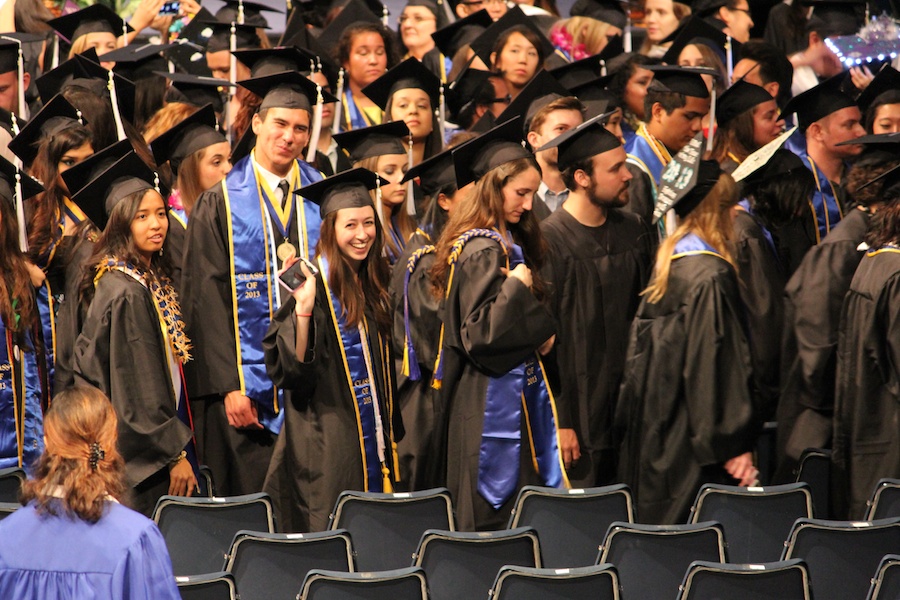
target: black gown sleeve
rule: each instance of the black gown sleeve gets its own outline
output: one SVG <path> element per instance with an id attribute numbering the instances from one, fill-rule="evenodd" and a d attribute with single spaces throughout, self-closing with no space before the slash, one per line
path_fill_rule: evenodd
<path id="1" fill-rule="evenodd" d="M 629 188 L 629 203 L 622 209 L 637 214 L 645 222 L 650 224 L 655 202 L 653 192 L 653 183 L 648 174 L 636 166 L 630 163 L 626 163 L 626 167 L 633 176 Z"/>
<path id="2" fill-rule="evenodd" d="M 313 310 L 313 317 L 310 321 L 307 351 L 304 362 L 299 361 L 296 352 L 296 318 L 294 314 L 295 301 L 293 297 L 289 298 L 275 314 L 262 343 L 268 374 L 276 386 L 287 389 L 303 390 L 305 394 L 311 395 L 315 392 L 317 363 L 316 358 L 317 336 L 322 330 L 325 315 L 318 302 L 319 292 L 324 293 L 324 289 L 320 287 L 317 291 L 317 303 Z"/>

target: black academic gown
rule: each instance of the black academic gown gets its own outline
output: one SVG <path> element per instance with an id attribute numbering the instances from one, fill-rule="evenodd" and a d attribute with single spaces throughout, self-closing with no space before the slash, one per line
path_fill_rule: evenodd
<path id="1" fill-rule="evenodd" d="M 436 463 L 440 456 L 433 446 L 433 432 L 437 421 L 437 392 L 432 386 L 432 377 L 439 341 L 440 319 L 438 315 L 439 301 L 431 291 L 429 272 L 434 263 L 434 254 L 425 254 L 418 262 L 409 282 L 409 307 L 410 337 L 420 371 L 420 380 L 414 381 L 403 373 L 403 361 L 406 332 L 404 317 L 404 280 L 410 256 L 417 250 L 432 242 L 417 232 L 410 240 L 393 269 L 390 290 L 393 319 L 393 343 L 397 389 L 397 403 L 400 408 L 406 433 L 402 441 L 398 442 L 400 481 L 397 490 L 421 490 L 443 484 L 435 478 L 442 469 Z"/>
<path id="2" fill-rule="evenodd" d="M 366 491 L 356 410 L 356 398 L 350 391 L 341 356 L 339 336 L 330 314 L 330 303 L 320 276 L 317 280 L 317 294 L 310 327 L 306 362 L 300 362 L 296 354 L 296 323 L 294 298 L 289 299 L 274 316 L 263 342 L 268 373 L 276 385 L 286 390 L 285 419 L 264 484 L 264 490 L 272 496 L 281 530 L 288 532 L 325 531 L 328 526 L 330 513 L 340 492 L 347 490 Z M 385 461 L 393 473 L 390 433 L 392 425 L 396 440 L 403 436 L 403 427 L 399 412 L 393 409 L 391 359 L 384 360 L 374 328 L 374 316 L 368 313 L 370 347 L 385 438 Z"/>
<path id="3" fill-rule="evenodd" d="M 737 279 L 731 266 L 720 257 L 697 253 L 672 261 L 666 294 L 656 305 L 643 300 L 632 325 L 623 383 L 616 411 L 616 427 L 622 440 L 619 459 L 620 481 L 630 486 L 635 498 L 637 519 L 643 523 L 673 524 L 685 522 L 699 486 L 706 482 L 735 484 L 722 467 L 726 461 L 752 449 L 757 429 L 750 392 L 752 374 L 749 350 L 744 332 Z"/>
<path id="4" fill-rule="evenodd" d="M 576 430 L 582 458 L 567 471 L 573 487 L 589 487 L 614 483 L 616 472 L 611 432 L 615 404 L 621 382 L 628 342 L 628 329 L 640 303 L 640 293 L 648 282 L 653 256 L 653 238 L 650 231 L 636 215 L 611 208 L 605 224 L 595 228 L 582 225 L 564 208 L 560 208 L 540 225 L 549 250 L 543 276 L 552 284 L 549 305 L 558 327 L 555 354 L 560 387 L 556 396 L 559 427 Z"/>
<path id="5" fill-rule="evenodd" d="M 104 274 L 97 283 L 96 290 L 74 349 L 74 371 L 77 381 L 97 387 L 111 399 L 119 420 L 118 433 L 118 447 L 125 461 L 127 483 L 137 490 L 134 508 L 148 515 L 158 499 L 141 495 L 141 486 L 162 471 L 166 482 L 168 478 L 167 465 L 177 457 L 191 438 L 191 430 L 178 417 L 168 359 L 157 310 L 150 292 L 139 282 L 125 273 L 113 271 Z"/>
<path id="6" fill-rule="evenodd" d="M 169 226 L 166 238 L 166 252 L 169 256 L 169 260 L 171 265 L 171 279 L 174 287 L 177 293 L 181 294 L 182 266 L 186 236 L 186 227 L 177 219 L 170 212 L 168 218 Z"/>
<path id="7" fill-rule="evenodd" d="M 768 241 L 758 220 L 745 210 L 737 210 L 734 220 L 734 232 L 733 255 L 738 267 L 739 288 L 744 307 L 754 374 L 754 394 L 760 418 L 765 421 L 772 420 L 775 416 L 780 388 L 780 360 L 783 319 L 783 294 L 785 279 L 774 248 Z"/>
<path id="8" fill-rule="evenodd" d="M 449 294 L 440 311 L 445 326 L 443 345 L 443 375 L 440 393 L 441 410 L 445 417 L 441 436 L 445 439 L 446 483 L 454 500 L 458 530 L 466 531 L 481 529 L 501 529 L 505 527 L 515 498 L 515 494 L 497 511 L 477 492 L 477 478 L 488 382 L 490 376 L 502 376 L 535 354 L 536 349 L 556 332 L 553 319 L 546 308 L 520 280 L 506 276 L 500 271 L 507 266 L 505 256 L 498 242 L 484 238 L 473 238 L 465 246 L 456 265 Z M 540 478 L 533 468 L 527 441 L 527 431 L 523 431 L 519 485 L 540 484 Z"/>
<path id="9" fill-rule="evenodd" d="M 654 184 L 648 174 L 634 164 L 626 163 L 626 167 L 633 176 L 629 188 L 629 202 L 624 209 L 641 217 L 645 222 L 651 223 L 655 204 Z"/>
<path id="10" fill-rule="evenodd" d="M 73 357 L 75 343 L 80 333 L 86 310 L 79 302 L 80 289 L 85 267 L 87 266 L 94 249 L 94 243 L 85 239 L 78 239 L 72 249 L 65 276 L 66 282 L 64 296 L 57 315 L 56 330 L 57 341 L 56 346 L 54 372 L 54 390 L 61 391 L 74 384 Z"/>
<path id="11" fill-rule="evenodd" d="M 837 378 L 834 415 L 834 444 L 832 458 L 832 501 L 835 517 L 842 519 L 861 519 L 865 517 L 866 504 L 879 479 L 900 477 L 900 362 L 900 251 L 884 250 L 864 256 L 857 269 L 844 302 L 837 353 Z"/>
<path id="12" fill-rule="evenodd" d="M 802 453 L 806 448 L 828 448 L 831 444 L 835 375 L 836 349 L 842 304 L 856 269 L 864 253 L 859 249 L 871 217 L 868 213 L 854 208 L 820 244 L 811 249 L 785 287 L 781 377 L 782 387 L 777 414 L 778 427 L 777 444 L 779 464 L 775 477 L 777 483 L 792 481 Z"/>

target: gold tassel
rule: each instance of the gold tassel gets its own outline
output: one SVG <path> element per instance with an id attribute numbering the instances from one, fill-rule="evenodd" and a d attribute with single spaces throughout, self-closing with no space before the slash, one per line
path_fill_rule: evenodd
<path id="1" fill-rule="evenodd" d="M 393 493 L 393 488 L 390 475 L 390 472 L 385 463 L 382 463 L 383 487 L 383 493 Z"/>

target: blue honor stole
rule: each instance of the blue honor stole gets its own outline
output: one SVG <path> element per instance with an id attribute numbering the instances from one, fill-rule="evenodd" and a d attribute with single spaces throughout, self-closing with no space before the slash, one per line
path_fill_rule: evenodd
<path id="1" fill-rule="evenodd" d="M 533 466 L 545 485 L 553 487 L 570 487 L 559 449 L 555 400 L 545 376 L 540 356 L 536 353 L 503 376 L 489 378 L 486 392 L 483 428 L 478 467 L 477 490 L 495 509 L 499 509 L 515 492 L 519 483 L 522 422 L 523 414 L 528 434 Z M 497 241 L 507 258 L 507 268 L 512 268 L 523 261 L 522 249 L 505 239 L 496 230 L 476 229 L 464 233 L 455 243 L 448 260 L 451 266 L 447 287 L 447 295 L 452 284 L 456 264 L 466 243 L 476 237 L 485 237 Z M 435 387 L 439 387 L 442 376 L 443 330 L 442 325 L 440 350 L 435 369 Z"/>
<path id="2" fill-rule="evenodd" d="M 353 94 L 348 83 L 345 87 L 341 105 L 344 113 L 342 123 L 347 125 L 346 131 L 369 127 L 378 124 L 371 121 L 362 109 L 358 107 L 354 99 Z"/>
<path id="3" fill-rule="evenodd" d="M 24 351 L 14 343 L 12 332 L 6 329 L 1 320 L 0 326 L 4 339 L 0 347 L 0 468 L 20 467 L 30 472 L 30 468 L 43 451 L 43 417 L 40 372 L 35 351 Z M 34 348 L 30 333 L 26 332 L 26 344 Z"/>
<path id="4" fill-rule="evenodd" d="M 183 208 L 176 208 L 170 206 L 168 210 L 173 219 L 178 223 L 186 230 L 188 221 L 188 216 L 186 212 Z"/>
<path id="5" fill-rule="evenodd" d="M 389 444 L 395 470 L 398 463 L 392 429 L 393 419 L 393 401 L 387 365 L 391 364 L 389 357 L 389 349 L 381 334 L 376 332 L 381 361 L 384 367 L 383 379 L 380 383 L 371 358 L 372 351 L 371 336 L 365 316 L 358 327 L 347 326 L 342 305 L 339 300 L 332 292 L 328 283 L 328 263 L 324 256 L 319 255 L 318 260 L 322 279 L 329 302 L 329 313 L 340 342 L 340 352 L 350 394 L 355 400 L 354 405 L 359 437 L 360 455 L 363 468 L 364 491 L 381 492 L 392 492 L 391 473 L 387 466 L 386 453 Z M 379 382 L 387 396 L 382 405 L 378 397 Z M 384 434 L 384 421 L 381 408 L 387 409 L 387 435 Z M 399 476 L 395 473 L 394 480 L 399 482 Z"/>
<path id="6" fill-rule="evenodd" d="M 641 124 L 626 149 L 628 162 L 636 166 L 650 176 L 654 204 L 657 196 L 657 187 L 664 169 L 671 160 L 671 156 L 661 143 L 652 138 L 651 134 L 647 131 L 645 122 Z"/>
<path id="7" fill-rule="evenodd" d="M 282 241 L 283 232 L 273 232 L 269 217 L 272 193 L 263 179 L 256 174 L 251 155 L 238 162 L 222 184 L 226 213 L 231 273 L 234 328 L 241 392 L 257 402 L 259 421 L 268 430 L 276 434 L 280 431 L 283 420 L 281 409 L 283 391 L 276 389 L 267 374 L 261 342 L 270 323 L 273 313 L 282 303 L 276 277 L 278 267 L 275 246 Z M 302 256 L 309 256 L 313 237 L 317 243 L 321 222 L 317 205 L 303 201 L 295 195 L 294 208 L 296 215 L 293 224 L 298 230 Z M 321 174 L 307 164 L 296 161 L 290 178 L 295 188 L 321 180 Z M 276 221 L 283 215 L 279 208 Z"/>
<path id="8" fill-rule="evenodd" d="M 687 256 L 701 254 L 710 254 L 723 258 L 719 252 L 700 237 L 694 233 L 688 233 L 675 244 L 672 256 L 673 260 Z"/>
<path id="9" fill-rule="evenodd" d="M 836 191 L 830 181 L 818 167 L 810 156 L 805 153 L 799 157 L 807 164 L 814 176 L 817 191 L 813 193 L 812 198 L 809 202 L 810 208 L 815 216 L 817 225 L 817 244 L 840 222 L 843 217 L 842 209 L 838 200 Z"/>

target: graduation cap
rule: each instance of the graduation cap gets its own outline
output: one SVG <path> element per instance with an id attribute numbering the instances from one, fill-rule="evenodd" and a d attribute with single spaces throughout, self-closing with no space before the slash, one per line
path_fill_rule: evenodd
<path id="1" fill-rule="evenodd" d="M 405 6 L 420 7 L 426 8 L 436 17 L 436 28 L 440 29 L 454 22 L 456 18 L 451 8 L 448 4 L 449 0 L 408 0 Z"/>
<path id="2" fill-rule="evenodd" d="M 558 147 L 558 165 L 560 172 L 577 163 L 622 146 L 621 142 L 616 136 L 605 129 L 604 122 L 608 117 L 610 113 L 599 115 L 564 133 L 537 149 L 536 153 Z"/>
<path id="3" fill-rule="evenodd" d="M 494 22 L 485 8 L 480 10 L 441 28 L 430 34 L 436 46 L 445 56 L 452 57 L 464 46 L 470 44 Z"/>
<path id="4" fill-rule="evenodd" d="M 548 71 L 561 85 L 570 90 L 574 87 L 586 82 L 594 80 L 603 75 L 604 66 L 601 62 L 600 55 L 593 55 Z"/>
<path id="5" fill-rule="evenodd" d="M 533 156 L 523 145 L 523 137 L 521 121 L 521 117 L 516 117 L 495 127 L 487 132 L 452 149 L 457 182 L 458 187 L 462 187 L 471 182 L 476 181 L 492 170 L 509 162 L 519 159 Z"/>
<path id="6" fill-rule="evenodd" d="M 75 12 L 50 20 L 46 23 L 71 43 L 84 34 L 107 32 L 118 37 L 134 31 L 121 17 L 105 5 L 101 4 L 95 4 Z"/>
<path id="7" fill-rule="evenodd" d="M 733 179 L 737 182 L 747 181 L 751 183 L 758 181 L 762 178 L 782 173 L 781 167 L 786 164 L 797 166 L 792 161 L 785 162 L 783 158 L 777 159 L 781 162 L 770 163 L 776 155 L 783 151 L 783 146 L 797 128 L 796 126 L 784 132 L 775 139 L 760 148 L 748 156 L 735 170 L 732 174 Z M 802 160 L 800 163 L 803 167 Z"/>
<path id="8" fill-rule="evenodd" d="M 570 15 L 574 17 L 579 16 L 592 18 L 621 29 L 625 29 L 628 23 L 627 4 L 624 0 L 577 0 L 572 6 L 570 10 Z"/>
<path id="9" fill-rule="evenodd" d="M 360 0 L 350 0 L 343 8 L 336 18 L 322 30 L 317 40 L 330 56 L 336 55 L 340 39 L 345 30 L 356 23 L 368 23 L 383 26 L 381 19 L 374 13 Z"/>
<path id="10" fill-rule="evenodd" d="M 0 39 L 0 73 L 7 73 L 13 71 L 17 71 L 18 67 L 18 59 L 19 45 L 16 41 L 10 40 Z"/>
<path id="11" fill-rule="evenodd" d="M 0 156 L 0 195 L 15 207 L 17 206 L 15 195 L 15 191 L 17 176 L 21 186 L 21 196 L 18 201 L 21 202 L 42 192 L 44 188 L 41 183 L 16 167 L 14 164 L 2 156 Z"/>
<path id="12" fill-rule="evenodd" d="M 334 135 L 333 138 L 339 146 L 347 151 L 351 162 L 355 163 L 366 158 L 390 154 L 394 155 L 407 153 L 407 146 L 404 141 L 410 134 L 409 129 L 403 121 L 393 121 L 380 125 L 356 129 Z"/>
<path id="13" fill-rule="evenodd" d="M 497 122 L 502 123 L 518 115 L 526 115 L 522 123 L 526 133 L 530 128 L 531 122 L 535 114 L 542 108 L 554 100 L 571 95 L 569 91 L 563 86 L 547 71 L 539 70 L 535 77 L 526 85 L 497 118 Z"/>
<path id="14" fill-rule="evenodd" d="M 439 78 L 435 75 L 417 59 L 411 57 L 405 60 L 362 89 L 362 93 L 382 109 L 385 110 L 390 99 L 395 92 L 402 89 L 420 89 L 426 92 L 430 98 L 433 109 L 437 109 L 440 103 L 442 83 Z"/>
<path id="15" fill-rule="evenodd" d="M 290 71 L 244 80 L 237 83 L 263 99 L 259 109 L 276 108 L 302 109 L 312 112 L 312 107 L 316 104 L 320 92 L 323 103 L 336 102 L 336 98 L 302 75 L 296 72 Z"/>
<path id="16" fill-rule="evenodd" d="M 251 127 L 248 127 L 237 142 L 234 145 L 231 154 L 229 158 L 231 163 L 235 164 L 244 157 L 249 156 L 256 143 L 256 136 Z"/>
<path id="17" fill-rule="evenodd" d="M 900 73 L 890 65 L 885 65 L 876 74 L 874 78 L 859 96 L 856 101 L 863 114 L 866 114 L 879 97 L 886 92 L 891 91 L 900 90 Z"/>
<path id="18" fill-rule="evenodd" d="M 476 133 L 481 134 L 486 133 L 496 126 L 497 120 L 490 111 L 486 111 L 471 127 L 467 130 L 471 133 Z"/>
<path id="19" fill-rule="evenodd" d="M 426 195 L 431 196 L 449 185 L 456 185 L 456 173 L 452 153 L 452 149 L 448 149 L 422 162 L 408 170 L 401 181 L 402 184 L 418 178 L 420 187 Z"/>
<path id="20" fill-rule="evenodd" d="M 80 112 L 71 105 L 62 95 L 58 94 L 51 99 L 21 130 L 19 134 L 9 142 L 8 146 L 11 151 L 22 160 L 24 165 L 31 165 L 37 154 L 39 145 L 44 139 L 51 138 L 64 130 L 76 125 L 85 125 L 84 121 Z"/>
<path id="21" fill-rule="evenodd" d="M 510 9 L 499 19 L 492 24 L 477 38 L 471 42 L 470 46 L 476 55 L 487 65 L 491 65 L 491 54 L 497 41 L 508 29 L 518 26 L 527 27 L 539 36 L 541 46 L 540 50 L 545 59 L 554 53 L 555 49 L 551 42 L 535 23 L 532 19 L 525 15 L 521 8 L 517 5 Z"/>
<path id="22" fill-rule="evenodd" d="M 233 26 L 235 32 L 235 49 L 240 50 L 240 49 L 261 48 L 261 41 L 257 32 L 257 27 L 252 25 L 244 25 L 233 23 L 225 23 L 214 20 L 212 21 L 205 21 L 201 24 L 206 25 L 212 32 L 207 41 L 206 50 L 207 53 L 213 53 L 231 50 L 231 31 Z"/>
<path id="23" fill-rule="evenodd" d="M 861 160 L 865 159 L 871 162 L 891 162 L 900 159 L 900 132 L 895 133 L 877 134 L 868 134 L 855 139 L 839 143 L 838 146 L 849 145 L 863 145 L 864 151 L 856 161 L 858 165 Z"/>
<path id="24" fill-rule="evenodd" d="M 307 27 L 301 16 L 299 9 L 295 8 L 292 12 L 278 45 L 280 47 L 294 47 L 299 48 L 316 58 L 316 68 L 324 73 L 333 89 L 336 89 L 339 67 L 327 51 Z"/>
<path id="25" fill-rule="evenodd" d="M 721 8 L 728 6 L 729 0 L 696 0 L 691 4 L 692 14 L 702 17 L 710 16 Z"/>
<path id="26" fill-rule="evenodd" d="M 177 73 L 157 72 L 157 74 L 168 78 L 172 83 L 166 94 L 166 102 L 181 102 L 201 107 L 207 104 L 212 104 L 215 112 L 220 113 L 224 112 L 224 103 L 219 88 L 223 87 L 236 86 L 227 80 L 184 73 Z"/>
<path id="27" fill-rule="evenodd" d="M 103 62 L 115 62 L 114 72 L 133 82 L 143 79 L 158 76 L 156 71 L 165 71 L 168 65 L 166 60 L 161 53 L 174 47 L 174 43 L 162 44 L 151 44 L 131 44 L 103 55 L 98 59 Z"/>
<path id="28" fill-rule="evenodd" d="M 122 149 L 108 155 L 98 154 L 61 174 L 69 190 L 78 189 L 72 196 L 72 200 L 91 220 L 98 229 L 105 229 L 109 214 L 121 200 L 132 194 L 152 189 L 156 190 L 165 198 L 169 192 L 161 188 L 157 173 L 148 167 L 133 150 L 129 142 L 123 141 L 129 151 L 120 158 L 115 155 Z"/>
<path id="29" fill-rule="evenodd" d="M 692 16 L 670 36 L 672 43 L 662 59 L 664 63 L 671 65 L 677 65 L 681 53 L 685 47 L 691 44 L 702 44 L 714 50 L 719 56 L 723 64 L 727 64 L 727 45 L 729 41 L 728 36 L 721 30 L 698 16 Z M 740 43 L 732 38 L 730 42 L 732 56 L 739 55 Z"/>
<path id="30" fill-rule="evenodd" d="M 219 129 L 215 112 L 211 104 L 208 104 L 156 138 L 151 144 L 151 148 L 156 164 L 161 165 L 168 160 L 175 176 L 182 161 L 189 156 L 206 147 L 226 141 L 225 137 Z"/>
<path id="31" fill-rule="evenodd" d="M 800 0 L 801 4 L 812 8 L 812 13 L 807 21 L 806 30 L 818 32 L 821 37 L 845 36 L 855 34 L 863 23 L 866 0 Z"/>
<path id="32" fill-rule="evenodd" d="M 213 33 L 213 28 L 206 24 L 216 19 L 207 9 L 201 7 L 199 11 L 178 34 L 178 37 L 172 40 L 175 45 L 164 53 L 165 57 L 177 65 L 182 70 L 193 75 L 207 76 L 211 74 L 206 62 L 205 53 L 208 42 Z"/>
<path id="33" fill-rule="evenodd" d="M 716 120 L 719 126 L 723 127 L 744 112 L 758 105 L 775 100 L 768 91 L 761 87 L 747 82 L 743 80 L 739 80 L 726 90 L 717 100 Z"/>
<path id="34" fill-rule="evenodd" d="M 215 13 L 215 18 L 220 21 L 229 23 L 234 22 L 261 28 L 268 28 L 268 23 L 261 13 L 263 11 L 279 13 L 285 13 L 283 9 L 273 7 L 257 2 L 238 0 L 225 0 L 225 5 Z M 241 19 L 241 11 L 244 17 Z"/>
<path id="35" fill-rule="evenodd" d="M 294 193 L 319 205 L 320 209 L 320 216 L 324 219 L 326 215 L 341 209 L 350 208 L 375 207 L 370 191 L 388 183 L 388 182 L 369 170 L 361 168 L 355 168 L 328 177 L 316 183 L 294 190 Z"/>
<path id="36" fill-rule="evenodd" d="M 254 49 L 238 50 L 233 53 L 236 58 L 250 69 L 251 77 L 258 77 L 286 71 L 312 72 L 319 61 L 319 57 L 301 48 L 293 46 L 264 49 Z"/>
<path id="37" fill-rule="evenodd" d="M 454 81 L 450 83 L 445 94 L 448 113 L 448 117 L 451 121 L 456 122 L 460 113 L 465 107 L 475 100 L 484 85 L 492 85 L 489 81 L 493 74 L 487 71 L 466 67 L 457 77 Z"/>
<path id="38" fill-rule="evenodd" d="M 718 163 L 710 160 L 702 160 L 704 139 L 701 131 L 675 155 L 663 171 L 652 218 L 655 225 L 670 209 L 674 209 L 677 215 L 682 218 L 689 214 L 706 196 L 717 183 L 722 171 Z"/>
<path id="39" fill-rule="evenodd" d="M 843 82 L 845 73 L 841 73 L 810 89 L 791 98 L 784 108 L 783 114 L 787 115 L 792 113 L 796 113 L 801 132 L 805 132 L 810 125 L 835 112 L 842 109 L 856 106 L 854 100 L 840 89 Z"/>
<path id="40" fill-rule="evenodd" d="M 702 98 L 709 98 L 710 94 L 702 75 L 717 75 L 716 71 L 712 69 L 699 67 L 685 67 L 661 65 L 645 65 L 641 67 L 651 71 L 655 74 L 649 88 L 659 91 L 677 93 L 687 96 Z"/>

